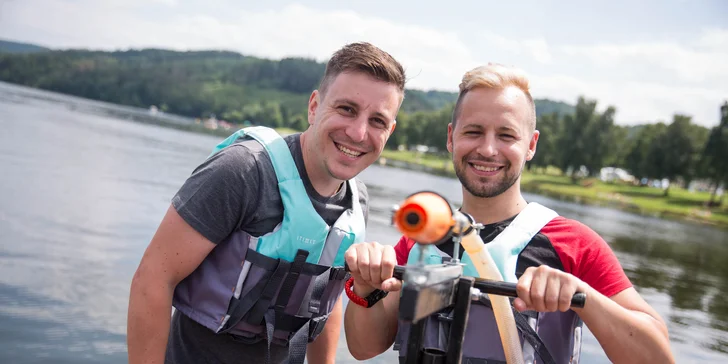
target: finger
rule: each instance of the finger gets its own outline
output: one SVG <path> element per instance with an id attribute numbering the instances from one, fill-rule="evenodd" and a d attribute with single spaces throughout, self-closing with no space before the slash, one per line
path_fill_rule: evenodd
<path id="1" fill-rule="evenodd" d="M 357 250 L 358 246 L 351 246 L 345 253 L 344 257 L 350 273 L 355 277 L 359 275 L 358 263 L 357 258 Z"/>
<path id="2" fill-rule="evenodd" d="M 547 274 L 545 270 L 541 268 L 536 268 L 531 284 L 530 295 L 531 302 L 530 303 L 531 308 L 539 312 L 545 312 L 546 307 L 545 304 L 545 294 L 547 283 Z"/>
<path id="3" fill-rule="evenodd" d="M 368 284 L 371 282 L 369 264 L 369 247 L 365 244 L 361 244 L 357 249 L 357 258 L 359 270 L 359 274 L 361 278 L 364 282 Z"/>
<path id="4" fill-rule="evenodd" d="M 571 280 L 570 282 L 563 286 L 560 293 L 559 300 L 558 308 L 560 312 L 565 312 L 571 308 L 571 300 L 577 289 L 577 284 Z"/>
<path id="5" fill-rule="evenodd" d="M 516 288 L 517 294 L 519 299 L 523 302 L 524 306 L 523 311 L 531 307 L 530 291 L 533 278 L 533 274 L 536 268 L 528 268 L 524 273 L 519 279 L 517 283 Z"/>
<path id="6" fill-rule="evenodd" d="M 517 311 L 522 312 L 528 310 L 528 307 L 524 300 L 520 299 L 522 298 L 517 298 L 513 301 L 513 305 Z"/>
<path id="7" fill-rule="evenodd" d="M 545 312 L 553 312 L 557 310 L 559 305 L 559 301 L 562 285 L 562 280 L 558 275 L 554 274 L 550 274 L 546 279 L 547 283 L 545 290 L 545 296 L 544 300 L 545 306 Z"/>
<path id="8" fill-rule="evenodd" d="M 387 278 L 382 284 L 382 289 L 385 291 L 391 292 L 395 292 L 401 290 L 402 286 L 402 281 L 399 280 L 395 278 Z"/>
<path id="9" fill-rule="evenodd" d="M 381 264 L 381 277 L 382 281 L 386 280 L 393 277 L 394 269 L 397 263 L 396 258 L 396 254 L 392 246 L 383 246 L 383 254 Z"/>
<path id="10" fill-rule="evenodd" d="M 369 252 L 369 275 L 373 286 L 380 288 L 382 281 L 381 274 L 382 248 L 379 244 L 374 243 L 370 245 L 368 252 Z"/>

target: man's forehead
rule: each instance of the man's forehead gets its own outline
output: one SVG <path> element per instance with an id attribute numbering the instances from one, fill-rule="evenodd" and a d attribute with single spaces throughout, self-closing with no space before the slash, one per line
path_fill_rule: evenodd
<path id="1" fill-rule="evenodd" d="M 530 114 L 529 109 L 530 105 L 526 97 L 520 98 L 510 93 L 499 92 L 500 90 L 485 90 L 485 92 L 478 92 L 469 92 L 464 97 L 461 103 L 457 123 L 470 124 L 495 124 L 498 126 L 516 126 L 521 127 L 521 123 L 528 124 Z"/>
<path id="2" fill-rule="evenodd" d="M 486 104 L 490 107 L 521 109 L 527 110 L 530 103 L 524 92 L 516 87 L 511 86 L 500 89 L 477 88 L 467 92 L 464 96 L 462 102 L 466 106 L 481 105 Z"/>

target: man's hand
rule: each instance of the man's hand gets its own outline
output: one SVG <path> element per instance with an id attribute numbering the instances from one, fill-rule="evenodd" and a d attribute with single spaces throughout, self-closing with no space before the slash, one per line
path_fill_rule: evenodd
<path id="1" fill-rule="evenodd" d="M 517 289 L 518 297 L 514 302 L 515 308 L 519 311 L 533 310 L 539 312 L 552 312 L 559 311 L 564 312 L 570 309 L 572 297 L 577 292 L 586 292 L 588 285 L 576 277 L 568 273 L 544 265 L 537 267 L 528 267 L 517 283 Z"/>
<path id="2" fill-rule="evenodd" d="M 360 243 L 352 245 L 345 253 L 345 259 L 351 274 L 354 278 L 354 293 L 361 297 L 366 297 L 370 293 L 376 289 L 381 289 L 388 292 L 401 290 L 402 282 L 392 276 L 396 265 L 396 255 L 393 247 L 388 245 L 382 245 L 376 242 L 370 243 Z"/>
<path id="3" fill-rule="evenodd" d="M 373 306 L 368 308 L 355 304 L 348 304 L 346 309 L 344 322 L 347 345 L 352 356 L 360 361 L 370 359 L 386 351 L 394 342 L 398 328 L 398 317 L 399 294 L 390 294 Z M 377 288 L 386 291 L 397 291 L 401 289 L 402 282 L 392 276 L 396 265 L 396 254 L 392 246 L 372 242 L 351 245 L 345 254 L 345 260 L 354 280 L 353 292 L 360 297 L 366 297 Z"/>

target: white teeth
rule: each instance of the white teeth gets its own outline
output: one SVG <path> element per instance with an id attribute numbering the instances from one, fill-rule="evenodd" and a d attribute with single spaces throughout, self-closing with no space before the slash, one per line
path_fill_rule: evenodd
<path id="1" fill-rule="evenodd" d="M 488 172 L 493 172 L 498 170 L 500 168 L 498 167 L 485 167 L 473 164 L 473 166 L 476 170 Z"/>
<path id="2" fill-rule="evenodd" d="M 348 156 L 353 157 L 357 157 L 361 155 L 362 153 L 351 150 L 345 147 L 338 144 L 337 143 L 337 148 Z"/>

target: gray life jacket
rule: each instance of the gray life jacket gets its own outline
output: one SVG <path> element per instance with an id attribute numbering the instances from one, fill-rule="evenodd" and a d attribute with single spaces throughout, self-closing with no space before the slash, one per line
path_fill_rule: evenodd
<path id="1" fill-rule="evenodd" d="M 535 312 L 520 313 L 513 309 L 518 329 L 521 334 L 521 342 L 525 363 L 533 363 L 538 358 L 540 363 L 578 363 L 581 350 L 582 321 L 574 311 L 541 313 Z M 517 282 L 516 271 L 517 259 L 521 252 L 541 229 L 558 214 L 554 211 L 532 201 L 493 241 L 485 245 L 506 282 Z M 484 364 L 506 363 L 505 356 L 493 311 L 487 300 L 472 302 L 462 348 L 462 363 Z M 423 344 L 424 348 L 443 353 L 447 348 L 450 324 L 454 313 L 452 309 L 447 309 L 427 318 Z M 434 245 L 414 246 L 409 252 L 408 265 L 417 264 L 421 254 L 424 264 L 440 264 L 452 258 Z M 404 362 L 408 345 L 410 325 L 400 321 L 398 332 L 394 347 L 399 353 L 400 362 Z M 465 276 L 480 277 L 466 251 L 462 259 Z"/>
<path id="2" fill-rule="evenodd" d="M 302 363 L 305 357 L 306 345 L 318 336 L 343 289 L 348 274 L 344 269 L 344 252 L 354 243 L 364 241 L 365 223 L 355 180 L 347 181 L 351 194 L 352 207 L 342 214 L 333 226 L 328 226 L 313 207 L 286 142 L 275 130 L 263 127 L 251 127 L 240 130 L 219 144 L 211 155 L 234 143 L 242 136 L 250 136 L 264 146 L 275 170 L 283 206 L 283 220 L 270 232 L 261 236 L 252 236 L 244 231 L 236 231 L 216 246 L 195 271 L 179 283 L 174 292 L 173 306 L 182 313 L 216 333 L 234 335 L 238 341 L 251 343 L 266 339 L 270 348 L 271 343 L 289 347 L 290 361 Z"/>

